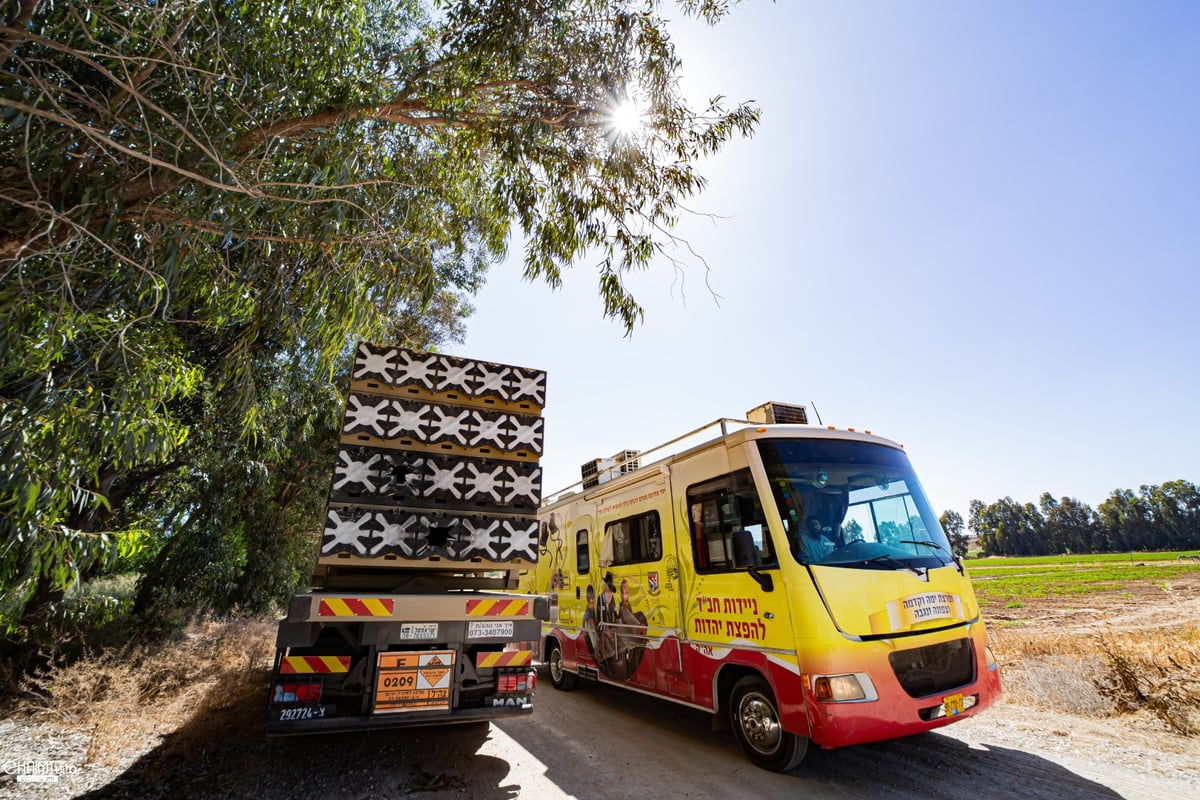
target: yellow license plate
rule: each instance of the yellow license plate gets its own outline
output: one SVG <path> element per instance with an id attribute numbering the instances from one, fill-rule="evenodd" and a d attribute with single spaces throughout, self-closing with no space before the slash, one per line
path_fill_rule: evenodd
<path id="1" fill-rule="evenodd" d="M 964 711 L 964 696 L 960 692 L 943 698 L 943 709 L 944 715 L 948 717 L 960 714 Z"/>

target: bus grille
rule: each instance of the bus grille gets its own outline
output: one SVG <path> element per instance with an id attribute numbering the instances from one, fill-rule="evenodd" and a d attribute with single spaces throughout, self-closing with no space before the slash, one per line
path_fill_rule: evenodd
<path id="1" fill-rule="evenodd" d="M 895 652 L 889 655 L 889 661 L 898 680 L 908 695 L 914 698 L 927 696 L 969 684 L 975 675 L 970 640 L 965 638 L 940 644 Z"/>

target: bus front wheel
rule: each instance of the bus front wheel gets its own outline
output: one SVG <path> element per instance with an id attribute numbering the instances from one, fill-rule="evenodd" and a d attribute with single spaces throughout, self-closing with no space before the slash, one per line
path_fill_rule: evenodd
<path id="1" fill-rule="evenodd" d="M 735 684 L 730 694 L 729 710 L 731 727 L 738 742 L 752 762 L 759 767 L 776 772 L 786 772 L 796 767 L 806 755 L 808 738 L 785 731 L 781 725 L 778 705 L 767 683 L 761 677 L 751 676 L 742 679 Z"/>
<path id="2" fill-rule="evenodd" d="M 551 638 L 548 644 L 547 660 L 549 673 L 552 685 L 559 690 L 571 690 L 576 685 L 577 675 L 566 670 L 561 646 L 557 639 Z"/>

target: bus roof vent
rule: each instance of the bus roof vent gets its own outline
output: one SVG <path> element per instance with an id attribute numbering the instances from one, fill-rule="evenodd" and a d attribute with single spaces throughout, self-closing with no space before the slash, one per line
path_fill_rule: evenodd
<path id="1" fill-rule="evenodd" d="M 808 424 L 807 407 L 803 405 L 799 405 L 775 402 L 768 402 L 746 412 L 746 419 L 752 422 L 767 424 Z"/>
<path id="2" fill-rule="evenodd" d="M 581 475 L 584 489 L 588 489 L 609 481 L 621 475 L 637 470 L 640 465 L 639 460 L 640 450 L 624 450 L 611 457 L 594 459 L 581 465 Z"/>

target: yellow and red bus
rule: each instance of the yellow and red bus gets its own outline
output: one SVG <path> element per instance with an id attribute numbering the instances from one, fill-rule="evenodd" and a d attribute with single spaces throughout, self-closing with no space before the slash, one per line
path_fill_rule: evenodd
<path id="1" fill-rule="evenodd" d="M 719 420 L 672 441 L 683 450 L 649 462 L 653 452 L 629 451 L 584 465 L 585 481 L 549 498 L 539 511 L 539 557 L 536 569 L 523 573 L 521 591 L 550 595 L 550 620 L 543 623 L 541 654 L 554 687 L 567 690 L 583 677 L 711 712 L 719 728 L 728 725 L 753 764 L 782 772 L 798 766 L 809 746 L 833 748 L 917 734 L 978 713 L 1001 695 L 999 672 L 965 566 L 955 557 L 902 446 L 868 432 L 808 425 L 803 407 L 766 404 L 739 421 Z M 775 419 L 799 417 L 805 424 L 781 424 Z"/>

